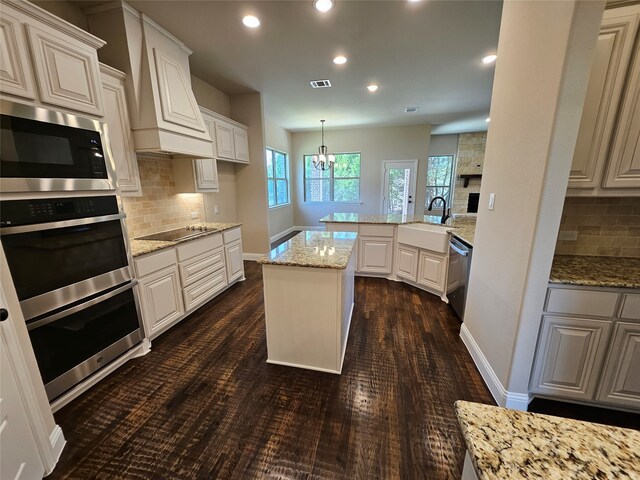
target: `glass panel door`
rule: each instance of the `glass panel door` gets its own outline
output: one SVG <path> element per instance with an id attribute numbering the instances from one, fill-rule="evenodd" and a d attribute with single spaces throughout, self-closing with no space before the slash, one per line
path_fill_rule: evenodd
<path id="1" fill-rule="evenodd" d="M 385 162 L 383 190 L 383 213 L 389 214 L 414 215 L 414 205 L 416 174 L 416 161 L 404 161 L 400 162 L 392 161 Z"/>

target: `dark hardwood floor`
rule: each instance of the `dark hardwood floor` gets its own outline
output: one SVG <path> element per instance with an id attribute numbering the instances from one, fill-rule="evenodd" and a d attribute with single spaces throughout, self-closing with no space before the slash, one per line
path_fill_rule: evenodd
<path id="1" fill-rule="evenodd" d="M 261 267 L 254 262 L 245 262 L 247 280 L 233 287 L 155 341 L 150 354 L 130 362 L 54 415 L 68 442 L 51 479 L 248 479 L 253 478 L 296 479 L 433 479 L 460 478 L 465 450 L 454 412 L 455 399 L 494 403 L 459 336 L 460 322 L 439 298 L 407 285 L 382 279 L 356 278 L 355 305 L 342 376 L 267 364 Z"/>

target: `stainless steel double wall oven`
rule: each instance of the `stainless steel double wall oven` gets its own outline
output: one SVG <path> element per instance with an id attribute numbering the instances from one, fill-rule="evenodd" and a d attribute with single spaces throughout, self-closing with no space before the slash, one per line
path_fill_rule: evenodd
<path id="1" fill-rule="evenodd" d="M 49 399 L 54 399 L 140 342 L 144 336 L 139 319 L 139 312 L 125 234 L 124 214 L 120 212 L 115 190 L 115 182 L 103 125 L 97 121 L 32 107 L 1 102 L 0 189 L 3 195 L 0 205 L 0 238 Z M 68 192 L 82 191 L 84 196 L 71 196 Z M 6 192 L 21 193 L 7 200 Z"/>

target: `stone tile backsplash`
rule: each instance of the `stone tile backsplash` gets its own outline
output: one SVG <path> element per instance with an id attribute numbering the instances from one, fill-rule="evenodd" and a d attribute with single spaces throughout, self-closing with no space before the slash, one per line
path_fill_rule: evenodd
<path id="1" fill-rule="evenodd" d="M 173 159 L 151 158 L 138 156 L 138 164 L 143 195 L 139 197 L 123 197 L 123 206 L 127 217 L 126 221 L 129 237 L 132 238 L 172 229 L 204 221 L 205 217 L 203 195 L 195 193 L 179 194 L 175 192 L 175 180 Z M 191 212 L 197 212 L 198 218 L 192 219 Z"/>
<path id="2" fill-rule="evenodd" d="M 556 249 L 556 254 L 612 256 L 640 258 L 640 197 L 610 198 L 583 198 L 571 197 L 565 199 L 564 207 Z"/>

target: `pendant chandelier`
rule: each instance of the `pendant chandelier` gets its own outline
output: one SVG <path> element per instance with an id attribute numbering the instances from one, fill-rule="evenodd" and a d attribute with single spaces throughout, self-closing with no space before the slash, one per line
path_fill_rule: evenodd
<path id="1" fill-rule="evenodd" d="M 327 148 L 324 144 L 324 124 L 325 120 L 321 120 L 321 124 L 322 138 L 321 144 L 318 148 L 318 154 L 312 156 L 313 165 L 316 169 L 324 171 L 330 169 L 333 165 L 335 161 L 335 155 L 327 153 Z"/>

